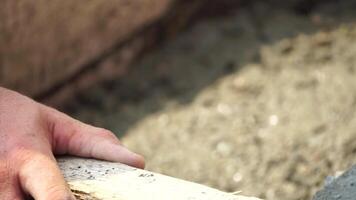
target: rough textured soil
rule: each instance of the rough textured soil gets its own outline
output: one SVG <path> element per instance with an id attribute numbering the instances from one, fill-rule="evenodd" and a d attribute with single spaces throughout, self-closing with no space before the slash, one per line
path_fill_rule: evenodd
<path id="1" fill-rule="evenodd" d="M 356 1 L 344 1 L 337 3 L 326 3 L 317 6 L 307 15 L 271 5 L 257 4 L 237 11 L 236 15 L 217 19 L 211 19 L 201 23 L 141 60 L 127 78 L 104 83 L 78 96 L 68 109 L 75 116 L 85 121 L 106 127 L 119 134 L 125 144 L 130 148 L 146 156 L 148 169 L 181 178 L 209 185 L 229 192 L 241 190 L 243 195 L 250 195 L 271 200 L 285 200 L 310 199 L 315 192 L 322 187 L 326 176 L 344 170 L 356 161 L 356 13 Z"/>

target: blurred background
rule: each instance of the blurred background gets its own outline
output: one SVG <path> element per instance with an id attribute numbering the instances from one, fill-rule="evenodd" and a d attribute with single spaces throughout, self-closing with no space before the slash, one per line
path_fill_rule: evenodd
<path id="1" fill-rule="evenodd" d="M 241 191 L 243 195 L 249 195 L 271 200 L 298 200 L 311 199 L 314 193 L 323 186 L 326 176 L 348 169 L 356 160 L 356 0 L 273 0 L 260 1 L 236 0 L 150 0 L 26 1 L 0 0 L 0 85 L 25 93 L 42 102 L 53 106 L 83 121 L 114 131 L 127 147 L 145 156 L 147 161 L 147 169 L 211 186 L 228 192 Z"/>

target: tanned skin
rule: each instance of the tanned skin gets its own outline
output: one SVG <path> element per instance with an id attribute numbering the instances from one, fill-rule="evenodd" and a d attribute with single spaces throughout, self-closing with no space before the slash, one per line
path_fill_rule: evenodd
<path id="1" fill-rule="evenodd" d="M 23 200 L 30 196 L 37 200 L 73 200 L 75 199 L 62 176 L 55 160 L 55 155 L 72 155 L 91 158 L 94 158 L 123 163 L 140 168 L 144 168 L 144 161 L 143 157 L 132 152 L 122 146 L 120 142 L 112 132 L 104 129 L 91 126 L 74 119 L 52 108 L 46 106 L 16 92 L 0 87 L 0 200 Z"/>

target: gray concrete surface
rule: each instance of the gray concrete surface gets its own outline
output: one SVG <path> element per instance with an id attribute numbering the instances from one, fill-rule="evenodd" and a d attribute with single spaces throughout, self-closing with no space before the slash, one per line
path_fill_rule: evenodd
<path id="1" fill-rule="evenodd" d="M 314 200 L 355 200 L 356 198 L 356 165 L 353 166 L 353 167 L 346 172 L 341 175 L 325 185 L 325 186 L 322 191 L 317 192 L 313 199 Z"/>

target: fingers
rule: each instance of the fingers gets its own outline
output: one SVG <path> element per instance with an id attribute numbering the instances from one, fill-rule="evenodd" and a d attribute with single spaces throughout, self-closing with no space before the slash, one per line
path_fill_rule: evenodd
<path id="1" fill-rule="evenodd" d="M 29 158 L 23 161 L 19 173 L 19 180 L 23 191 L 27 193 L 37 200 L 75 200 L 75 199 L 62 176 L 57 164 L 52 156 L 38 153 L 31 153 Z"/>
<path id="2" fill-rule="evenodd" d="M 14 186 L 12 186 L 7 189 L 3 191 L 0 191 L 0 199 L 3 200 L 23 200 L 22 194 L 16 190 L 16 189 L 12 187 Z"/>
<path id="3" fill-rule="evenodd" d="M 0 199 L 3 200 L 23 200 L 23 195 L 21 191 L 18 186 L 18 183 L 15 181 L 9 181 L 8 184 L 4 184 L 0 183 Z M 15 177 L 11 177 L 13 178 L 8 178 L 8 180 L 15 180 Z M 0 179 L 4 179 L 4 177 L 0 177 Z M 0 180 L 3 181 L 5 180 Z"/>
<path id="4" fill-rule="evenodd" d="M 68 149 L 67 150 L 69 154 L 81 156 L 86 157 L 90 157 L 112 161 L 118 162 L 133 166 L 140 168 L 144 168 L 144 159 L 140 156 L 130 151 L 126 148 L 121 145 L 116 137 L 110 132 L 106 130 L 93 127 L 86 125 L 82 126 L 78 125 L 75 129 L 74 134 L 70 136 L 70 140 L 67 140 L 68 144 Z"/>
<path id="5" fill-rule="evenodd" d="M 58 154 L 68 154 L 86 157 L 90 157 L 123 163 L 129 165 L 140 168 L 144 168 L 144 161 L 143 157 L 130 151 L 126 148 L 122 146 L 116 136 L 110 131 L 85 124 L 55 110 L 51 109 L 51 113 L 48 119 L 51 125 L 51 130 L 53 134 L 53 140 L 54 152 Z"/>
<path id="6" fill-rule="evenodd" d="M 18 182 L 17 177 L 15 174 L 15 170 L 14 172 L 13 167 L 9 166 L 9 163 L 3 160 L 0 160 L 0 199 L 3 200 L 20 200 L 24 199 L 22 198 L 23 194 L 18 186 Z"/>

